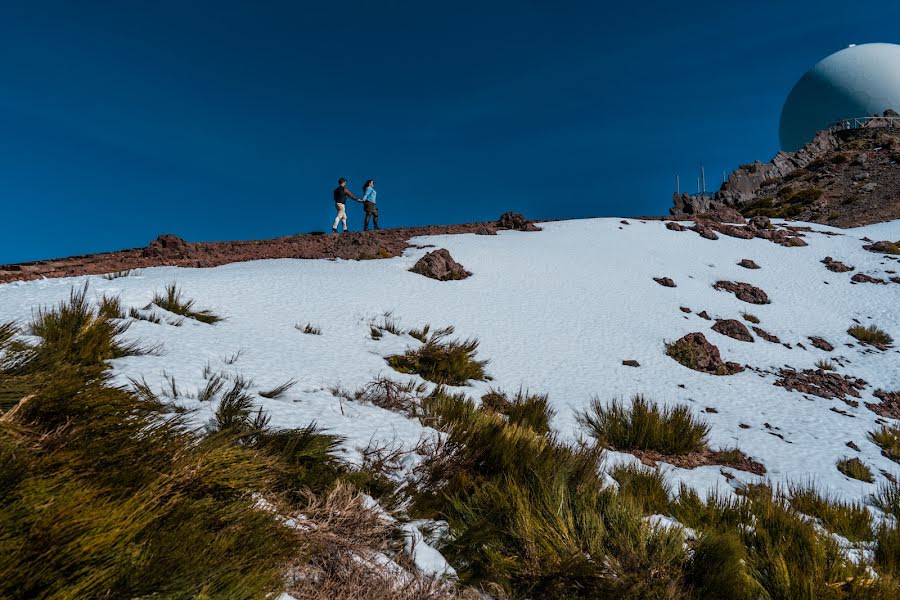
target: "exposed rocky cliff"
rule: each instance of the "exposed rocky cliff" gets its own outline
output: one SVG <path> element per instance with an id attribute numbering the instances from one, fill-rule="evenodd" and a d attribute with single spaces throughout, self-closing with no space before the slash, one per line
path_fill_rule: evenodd
<path id="1" fill-rule="evenodd" d="M 865 127 L 819 132 L 811 142 L 797 152 L 780 152 L 768 163 L 757 162 L 741 166 L 732 173 L 716 194 L 697 196 L 687 194 L 675 195 L 670 213 L 674 215 L 694 215 L 726 207 L 735 208 L 747 216 L 758 215 L 824 223 L 840 227 L 850 227 L 900 218 L 900 128 L 887 126 L 890 121 L 872 121 Z M 884 116 L 900 116 L 895 111 L 886 111 Z"/>

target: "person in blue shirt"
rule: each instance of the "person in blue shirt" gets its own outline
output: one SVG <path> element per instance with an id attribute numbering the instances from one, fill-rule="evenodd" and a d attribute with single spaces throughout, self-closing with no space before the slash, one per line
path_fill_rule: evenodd
<path id="1" fill-rule="evenodd" d="M 363 186 L 363 193 L 362 200 L 364 207 L 365 215 L 363 231 L 368 231 L 370 217 L 372 218 L 374 230 L 379 230 L 378 219 L 378 210 L 376 204 L 376 193 L 374 181 L 370 179 L 365 182 Z"/>

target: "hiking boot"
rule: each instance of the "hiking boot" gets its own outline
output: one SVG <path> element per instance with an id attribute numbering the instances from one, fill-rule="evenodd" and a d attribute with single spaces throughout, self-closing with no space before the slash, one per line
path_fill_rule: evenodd
<path id="1" fill-rule="evenodd" d="M 332 233 L 337 233 L 337 228 L 332 228 Z"/>

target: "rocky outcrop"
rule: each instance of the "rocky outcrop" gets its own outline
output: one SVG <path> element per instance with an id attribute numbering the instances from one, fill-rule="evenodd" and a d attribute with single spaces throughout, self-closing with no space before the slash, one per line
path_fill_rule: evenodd
<path id="1" fill-rule="evenodd" d="M 743 367 L 737 363 L 723 361 L 718 348 L 707 340 L 703 333 L 695 332 L 684 336 L 666 347 L 666 354 L 684 366 L 694 370 L 715 375 L 731 375 L 743 371 Z"/>
<path id="2" fill-rule="evenodd" d="M 860 379 L 841 375 L 833 372 L 820 369 L 809 369 L 800 371 L 781 369 L 779 373 L 779 378 L 774 384 L 787 390 L 809 394 L 828 399 L 844 399 L 848 396 L 860 398 L 859 390 L 866 388 L 866 382 Z"/>
<path id="3" fill-rule="evenodd" d="M 737 340 L 747 342 L 754 342 L 754 339 L 745 325 L 739 321 L 734 319 L 717 319 L 715 323 L 712 327 L 713 331 Z"/>
<path id="4" fill-rule="evenodd" d="M 727 281 L 719 281 L 712 287 L 715 289 L 729 292 L 734 294 L 738 299 L 748 303 L 760 305 L 770 303 L 768 296 L 763 290 L 748 283 Z"/>
<path id="5" fill-rule="evenodd" d="M 675 195 L 670 213 L 677 216 L 695 216 L 724 209 L 734 209 L 749 217 L 759 216 L 814 221 L 838 227 L 850 227 L 900 218 L 900 145 L 900 134 L 895 128 L 873 127 L 820 132 L 803 148 L 796 152 L 779 152 L 767 164 L 759 161 L 741 166 L 733 172 L 716 192 L 693 195 L 687 194 Z"/>
<path id="6" fill-rule="evenodd" d="M 438 249 L 423 255 L 409 271 L 440 281 L 457 280 L 465 279 L 471 275 L 464 267 L 453 259 L 448 250 L 444 249 Z"/>
<path id="7" fill-rule="evenodd" d="M 510 211 L 502 214 L 496 224 L 497 229 L 502 229 L 522 231 L 540 231 L 540 229 L 522 215 L 518 213 Z"/>
<path id="8" fill-rule="evenodd" d="M 191 247 L 189 243 L 177 236 L 170 234 L 164 234 L 159 236 L 148 245 L 142 252 L 142 257 L 148 257 L 168 259 L 174 259 L 183 258 L 190 255 Z"/>
<path id="9" fill-rule="evenodd" d="M 873 395 L 880 400 L 880 403 L 865 403 L 868 408 L 880 416 L 893 419 L 900 419 L 900 391 L 888 392 L 884 390 L 876 390 Z"/>
<path id="10" fill-rule="evenodd" d="M 883 279 L 872 277 L 863 273 L 857 273 L 850 278 L 853 283 L 865 283 L 886 284 L 887 282 Z"/>

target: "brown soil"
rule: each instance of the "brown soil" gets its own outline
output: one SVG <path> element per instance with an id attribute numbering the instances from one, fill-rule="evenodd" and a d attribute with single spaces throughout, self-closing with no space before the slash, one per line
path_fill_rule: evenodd
<path id="1" fill-rule="evenodd" d="M 650 466 L 655 466 L 657 462 L 664 462 L 680 468 L 691 469 L 703 466 L 725 466 L 762 476 L 766 474 L 766 469 L 764 465 L 742 453 L 741 459 L 735 462 L 729 452 L 710 450 L 679 455 L 667 455 L 652 451 L 631 450 L 627 451 L 635 456 L 644 464 Z"/>
<path id="2" fill-rule="evenodd" d="M 339 234 L 301 234 L 265 240 L 213 242 L 187 242 L 171 235 L 161 236 L 147 247 L 106 253 L 94 254 L 0 266 L 0 283 L 24 280 L 110 273 L 159 266 L 210 267 L 236 262 L 278 258 L 363 260 L 396 257 L 412 245 L 408 241 L 416 236 L 472 233 L 484 235 L 495 235 L 498 229 L 497 223 L 469 223 L 462 224 L 403 228 Z"/>

